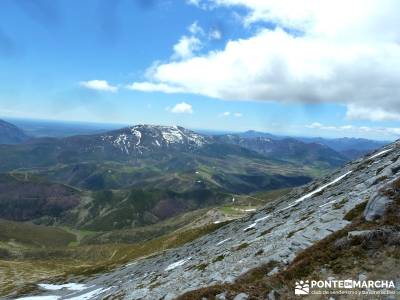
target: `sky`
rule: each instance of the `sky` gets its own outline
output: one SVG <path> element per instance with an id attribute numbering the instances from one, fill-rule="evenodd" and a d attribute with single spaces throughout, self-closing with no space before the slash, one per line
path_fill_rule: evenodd
<path id="1" fill-rule="evenodd" d="M 255 130 L 280 134 L 333 137 L 361 137 L 377 139 L 397 139 L 400 135 L 400 19 L 398 15 L 400 4 L 397 0 L 190 0 L 3 0 L 0 3 L 0 117 L 130 124 L 151 124 L 178 125 L 193 128 L 234 131 Z"/>

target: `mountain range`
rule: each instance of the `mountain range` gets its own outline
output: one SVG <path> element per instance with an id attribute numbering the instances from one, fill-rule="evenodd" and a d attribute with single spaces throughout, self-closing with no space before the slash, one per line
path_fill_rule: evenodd
<path id="1" fill-rule="evenodd" d="M 203 136 L 181 127 L 139 125 L 100 134 L 77 136 L 62 138 L 36 138 L 17 145 L 0 145 L 0 172 L 5 173 L 0 182 L 5 190 L 10 190 L 0 200 L 0 206 L 7 208 L 7 213 L 0 216 L 12 221 L 33 221 L 37 224 L 54 225 L 67 225 L 86 230 L 113 230 L 154 224 L 187 211 L 228 202 L 236 195 L 296 186 L 309 182 L 317 171 L 310 167 L 280 159 L 269 158 L 254 151 L 237 145 L 219 142 L 216 138 Z M 35 209 L 44 206 L 52 209 L 41 209 L 39 214 Z M 49 190 L 55 193 L 49 195 Z"/>
<path id="2" fill-rule="evenodd" d="M 54 299 L 68 299 L 72 297 L 79 299 L 177 299 L 182 300 L 199 299 L 293 299 L 296 282 L 313 278 L 325 280 L 348 279 L 357 281 L 380 280 L 394 281 L 393 286 L 384 291 L 394 294 L 400 281 L 398 270 L 400 238 L 399 234 L 400 196 L 400 143 L 396 142 L 351 162 L 301 187 L 296 188 L 280 197 L 273 199 L 261 208 L 241 218 L 224 223 L 189 242 L 179 243 L 173 248 L 162 248 L 150 253 L 146 252 L 149 244 L 137 245 L 135 249 L 141 249 L 141 256 L 124 251 L 117 265 L 103 261 L 103 267 L 90 270 L 83 269 L 62 277 L 40 280 L 37 284 L 23 290 L 19 295 L 37 295 Z M 357 288 L 361 294 L 380 290 Z M 120 250 L 115 250 L 113 256 L 121 255 Z M 313 299 L 311 294 L 305 299 Z"/>
<path id="3" fill-rule="evenodd" d="M 268 133 L 261 132 L 250 130 L 245 132 L 236 134 L 234 135 L 247 139 L 262 138 L 266 139 L 275 140 L 294 139 L 308 144 L 318 144 L 326 146 L 337 152 L 341 153 L 342 155 L 351 160 L 362 156 L 372 151 L 380 148 L 391 142 L 387 141 L 379 141 L 360 138 L 350 138 L 346 137 L 342 138 L 333 138 L 311 137 L 295 137 L 275 135 Z"/>
<path id="4" fill-rule="evenodd" d="M 229 202 L 234 196 L 303 185 L 320 175 L 345 164 L 349 160 L 341 151 L 348 151 L 354 145 L 348 141 L 336 151 L 317 140 L 308 143 L 292 138 L 276 138 L 272 135 L 252 131 L 241 134 L 229 134 L 212 136 L 199 134 L 182 127 L 172 126 L 138 125 L 102 133 L 56 138 L 30 138 L 16 127 L 3 121 L 0 130 L 0 139 L 16 142 L 0 144 L 0 185 L 3 191 L 0 196 L 0 207 L 4 209 L 0 217 L 13 221 L 33 221 L 37 224 L 52 225 L 66 225 L 88 230 L 113 230 L 154 224 L 188 211 Z M 359 153 L 378 146 L 378 142 L 354 140 L 355 145 L 361 145 Z"/>
<path id="5" fill-rule="evenodd" d="M 336 151 L 342 154 L 350 159 L 355 159 L 367 153 L 380 148 L 384 146 L 390 142 L 386 141 L 375 141 L 366 139 L 358 138 L 337 138 L 333 139 L 315 138 L 296 138 L 299 140 L 308 143 L 316 143 L 321 144 L 327 146 Z"/>

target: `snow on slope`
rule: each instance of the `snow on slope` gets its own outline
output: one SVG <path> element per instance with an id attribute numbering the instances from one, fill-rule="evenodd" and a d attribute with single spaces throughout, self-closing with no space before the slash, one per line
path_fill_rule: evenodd
<path id="1" fill-rule="evenodd" d="M 343 175 L 337 178 L 331 182 L 318 188 L 312 192 L 309 193 L 296 200 L 295 203 L 298 203 L 303 201 L 308 198 L 309 198 L 318 193 L 324 190 L 328 187 L 335 184 L 346 177 L 347 176 L 353 172 L 351 170 Z"/>
<path id="2" fill-rule="evenodd" d="M 181 266 L 182 266 L 186 263 L 192 258 L 190 256 L 189 258 L 183 259 L 174 263 L 171 264 L 165 268 L 165 271 L 169 271 Z"/>
<path id="3" fill-rule="evenodd" d="M 43 289 L 48 290 L 58 290 L 65 289 L 75 291 L 85 290 L 83 289 L 87 288 L 87 286 L 83 284 L 72 283 L 68 283 L 68 284 L 57 285 L 53 284 L 39 284 L 38 286 Z"/>

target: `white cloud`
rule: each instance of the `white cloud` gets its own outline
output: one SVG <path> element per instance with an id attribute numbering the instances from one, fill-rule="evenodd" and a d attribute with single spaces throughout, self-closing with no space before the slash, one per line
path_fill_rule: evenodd
<path id="1" fill-rule="evenodd" d="M 309 125 L 306 125 L 307 128 L 312 129 L 320 129 L 324 126 L 322 124 L 318 122 L 315 122 Z"/>
<path id="2" fill-rule="evenodd" d="M 173 46 L 174 54 L 173 58 L 180 59 L 186 59 L 190 58 L 195 54 L 193 53 L 201 49 L 202 45 L 201 41 L 196 37 L 192 36 L 188 37 L 189 36 L 182 36 L 178 42 L 178 43 Z"/>
<path id="3" fill-rule="evenodd" d="M 221 115 L 220 113 L 220 116 L 225 117 L 227 117 L 231 115 L 231 112 L 227 111 L 225 113 L 224 111 Z"/>
<path id="4" fill-rule="evenodd" d="M 306 128 L 313 129 L 323 130 L 342 131 L 351 130 L 355 129 L 355 127 L 351 125 L 337 126 L 330 126 L 324 125 L 318 122 L 315 122 L 309 125 L 306 125 Z"/>
<path id="5" fill-rule="evenodd" d="M 153 84 L 163 84 L 186 92 L 220 99 L 318 103 L 325 102 L 343 104 L 348 107 L 348 117 L 375 120 L 396 120 L 400 114 L 400 46 L 400 20 L 397 13 L 400 9 L 400 0 L 354 0 L 350 1 L 342 0 L 279 0 L 210 0 L 197 3 L 218 6 L 246 6 L 250 13 L 244 16 L 244 22 L 248 25 L 261 20 L 278 24 L 276 29 L 263 29 L 248 38 L 229 41 L 223 50 L 213 51 L 203 55 L 194 56 L 201 47 L 201 42 L 195 37 L 183 37 L 175 47 L 175 54 L 184 60 L 167 62 L 152 69 L 148 81 Z M 297 35 L 289 33 L 281 28 L 288 28 Z"/>
<path id="6" fill-rule="evenodd" d="M 197 0 L 186 0 L 186 2 L 188 5 L 192 5 L 204 10 L 207 10 L 213 8 L 211 7 L 215 7 L 215 5 L 210 5 L 207 1 Z"/>
<path id="7" fill-rule="evenodd" d="M 204 31 L 202 27 L 198 25 L 198 22 L 196 21 L 192 23 L 188 28 L 189 32 L 194 35 L 203 35 L 204 33 Z"/>
<path id="8" fill-rule="evenodd" d="M 88 81 L 83 81 L 79 83 L 81 87 L 83 87 L 89 89 L 100 91 L 112 92 L 116 92 L 118 91 L 118 87 L 110 85 L 107 81 L 103 80 L 92 80 Z"/>
<path id="9" fill-rule="evenodd" d="M 214 40 L 220 40 L 222 38 L 222 34 L 221 31 L 220 31 L 216 29 L 212 30 L 209 34 L 209 39 Z"/>
<path id="10" fill-rule="evenodd" d="M 243 116 L 243 114 L 238 112 L 233 113 L 228 111 L 222 113 L 218 116 L 223 117 L 228 117 L 233 116 L 239 118 Z"/>
<path id="11" fill-rule="evenodd" d="M 185 91 L 182 88 L 176 87 L 161 83 L 137 82 L 136 82 L 126 86 L 129 89 L 144 92 L 161 92 L 169 94 L 172 93 L 181 93 Z"/>
<path id="12" fill-rule="evenodd" d="M 186 3 L 190 5 L 199 6 L 200 6 L 201 0 L 187 0 Z"/>
<path id="13" fill-rule="evenodd" d="M 191 105 L 185 102 L 183 102 L 176 104 L 172 109 L 168 109 L 173 113 L 182 113 L 191 114 L 193 113 L 193 109 Z"/>

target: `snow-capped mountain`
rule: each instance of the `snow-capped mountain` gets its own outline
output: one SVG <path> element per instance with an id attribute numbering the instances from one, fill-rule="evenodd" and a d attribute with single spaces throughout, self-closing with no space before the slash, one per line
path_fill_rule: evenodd
<path id="1" fill-rule="evenodd" d="M 101 136 L 102 141 L 109 144 L 118 149 L 122 152 L 127 154 L 136 153 L 142 153 L 145 151 L 158 151 L 165 148 L 174 149 L 172 148 L 179 149 L 185 148 L 187 150 L 197 149 L 211 141 L 203 136 L 179 126 L 166 126 L 144 125 L 138 125 L 107 133 Z"/>

